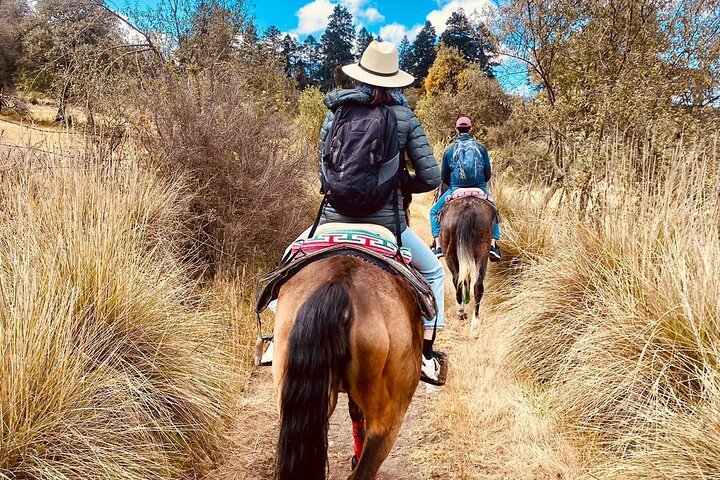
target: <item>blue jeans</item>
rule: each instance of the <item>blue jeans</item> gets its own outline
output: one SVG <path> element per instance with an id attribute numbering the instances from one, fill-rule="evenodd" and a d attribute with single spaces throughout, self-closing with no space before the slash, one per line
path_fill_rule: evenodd
<path id="1" fill-rule="evenodd" d="M 445 193 L 441 195 L 431 209 L 430 214 L 431 234 L 433 238 L 439 237 L 441 232 L 441 225 L 439 217 L 440 213 L 446 202 L 449 196 L 461 187 L 450 187 Z M 493 237 L 496 241 L 500 239 L 500 228 L 498 223 L 494 221 L 493 224 Z M 485 188 L 480 187 L 485 193 L 489 195 L 489 191 Z"/>
<path id="2" fill-rule="evenodd" d="M 441 263 L 422 239 L 407 227 L 401 234 L 402 246 L 410 249 L 412 253 L 412 258 L 411 265 L 416 268 L 430 285 L 436 301 L 437 313 L 437 329 L 439 330 L 445 327 L 444 289 L 445 271 Z M 435 318 L 428 319 L 423 317 L 423 323 L 426 330 L 435 328 Z M 311 228 L 307 228 L 297 239 L 306 239 L 310 232 Z M 276 311 L 277 300 L 273 300 L 268 307 L 274 312 Z M 289 246 L 285 254 L 290 250 Z"/>

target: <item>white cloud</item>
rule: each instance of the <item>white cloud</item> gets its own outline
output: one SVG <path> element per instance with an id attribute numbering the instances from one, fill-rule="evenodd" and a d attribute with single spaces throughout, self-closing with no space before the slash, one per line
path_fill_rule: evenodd
<path id="1" fill-rule="evenodd" d="M 403 25 L 396 22 L 381 27 L 379 34 L 383 41 L 390 42 L 398 46 L 404 35 L 407 35 L 410 41 L 412 42 L 422 28 L 422 25 L 416 25 L 408 29 Z"/>
<path id="2" fill-rule="evenodd" d="M 365 10 L 362 15 L 369 23 L 376 23 L 384 21 L 385 17 L 375 8 L 372 7 Z"/>
<path id="3" fill-rule="evenodd" d="M 327 0 L 315 0 L 302 6 L 295 14 L 298 18 L 298 27 L 293 31 L 298 34 L 307 34 L 319 32 L 325 29 L 328 23 L 328 19 L 338 2 Z M 339 3 L 345 7 L 352 15 L 356 24 L 362 24 L 365 22 L 370 24 L 382 22 L 385 18 L 376 7 L 366 7 L 369 0 L 340 0 Z"/>
<path id="4" fill-rule="evenodd" d="M 298 18 L 298 26 L 294 31 L 299 34 L 307 34 L 317 32 L 325 29 L 328 23 L 328 16 L 332 13 L 334 6 L 329 0 L 314 0 L 311 2 L 301 7 L 295 14 Z"/>
<path id="5" fill-rule="evenodd" d="M 426 19 L 432 23 L 435 28 L 438 36 L 445 30 L 447 21 L 452 13 L 458 9 L 463 8 L 467 16 L 477 15 L 482 19 L 487 19 L 489 15 L 497 9 L 496 5 L 490 0 L 452 0 L 448 2 L 443 2 L 441 8 L 432 11 L 427 15 Z"/>

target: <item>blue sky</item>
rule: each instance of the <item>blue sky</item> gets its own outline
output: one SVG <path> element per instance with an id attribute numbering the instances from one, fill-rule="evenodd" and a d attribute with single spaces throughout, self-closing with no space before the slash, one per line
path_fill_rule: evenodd
<path id="1" fill-rule="evenodd" d="M 287 0 L 281 1 L 257 0 L 253 9 L 256 23 L 261 31 L 273 24 L 282 31 L 290 33 L 302 39 L 311 34 L 319 39 L 327 24 L 327 18 L 336 4 L 340 3 L 352 13 L 357 28 L 365 27 L 374 34 L 379 35 L 385 40 L 398 44 L 404 34 L 412 40 L 427 20 L 431 21 L 439 35 L 444 30 L 446 20 L 453 11 L 463 7 L 467 15 L 476 15 L 483 20 L 493 15 L 498 0 L 305 0 Z M 527 96 L 529 92 L 528 79 L 524 66 L 504 58 L 500 67 L 496 68 L 496 76 L 507 91 Z"/>
<path id="2" fill-rule="evenodd" d="M 311 34 L 318 39 L 326 27 L 329 16 L 336 4 L 340 3 L 352 13 L 355 25 L 358 29 L 363 26 L 375 35 L 379 35 L 385 40 L 398 44 L 404 34 L 412 41 L 426 20 L 430 20 L 439 35 L 444 29 L 446 20 L 453 11 L 463 7 L 467 15 L 476 15 L 482 19 L 489 17 L 497 7 L 497 0 L 295 0 L 255 0 L 252 10 L 256 24 L 261 32 L 272 24 L 281 30 L 303 39 Z M 496 70 L 496 74 L 502 85 L 510 92 L 527 95 L 529 91 L 526 69 L 521 65 L 503 58 L 502 65 Z M 144 5 L 156 4 L 158 0 L 125 0 L 126 4 L 134 1 Z M 123 0 L 115 0 L 120 4 Z"/>

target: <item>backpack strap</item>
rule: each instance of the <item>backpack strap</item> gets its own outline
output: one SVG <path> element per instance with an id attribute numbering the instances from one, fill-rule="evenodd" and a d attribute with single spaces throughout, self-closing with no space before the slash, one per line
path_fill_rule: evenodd
<path id="1" fill-rule="evenodd" d="M 396 185 L 393 189 L 393 205 L 395 221 L 396 235 L 398 249 L 402 247 L 401 233 L 400 228 L 400 222 L 399 205 L 398 207 L 399 199 L 398 192 L 400 188 L 400 184 L 399 177 L 396 177 Z M 402 262 L 405 263 L 404 257 L 400 256 Z"/>

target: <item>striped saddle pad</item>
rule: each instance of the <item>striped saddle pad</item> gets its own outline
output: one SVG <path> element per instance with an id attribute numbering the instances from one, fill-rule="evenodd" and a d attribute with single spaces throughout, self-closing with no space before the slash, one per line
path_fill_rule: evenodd
<path id="1" fill-rule="evenodd" d="M 318 228 L 314 236 L 310 238 L 295 241 L 292 246 L 292 253 L 298 255 L 315 253 L 327 248 L 345 244 L 365 249 L 389 258 L 399 259 L 401 255 L 406 265 L 412 261 L 412 254 L 409 248 L 403 247 L 399 248 L 391 232 L 383 227 L 375 225 L 353 224 L 325 224 Z"/>
<path id="2" fill-rule="evenodd" d="M 486 201 L 490 203 L 494 206 L 495 204 L 494 199 L 489 195 L 485 193 L 482 189 L 478 188 L 460 188 L 447 198 L 448 202 L 459 199 L 463 198 L 472 197 L 476 197 Z"/>

